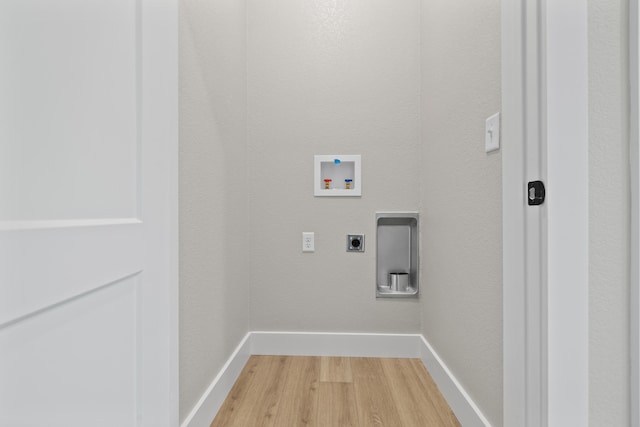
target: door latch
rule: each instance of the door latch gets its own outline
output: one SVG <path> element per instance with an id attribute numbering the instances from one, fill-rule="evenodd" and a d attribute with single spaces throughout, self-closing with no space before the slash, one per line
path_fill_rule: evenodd
<path id="1" fill-rule="evenodd" d="M 527 197 L 528 201 L 528 205 L 533 206 L 540 205 L 544 203 L 545 199 L 545 187 L 543 181 L 532 181 L 528 183 L 528 192 Z"/>

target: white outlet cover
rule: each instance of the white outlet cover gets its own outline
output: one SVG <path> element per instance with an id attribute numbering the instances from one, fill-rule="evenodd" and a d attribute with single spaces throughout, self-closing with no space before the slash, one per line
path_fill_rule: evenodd
<path id="1" fill-rule="evenodd" d="M 302 232 L 302 252 L 314 252 L 315 250 L 315 239 L 314 232 Z"/>
<path id="2" fill-rule="evenodd" d="M 485 132 L 485 149 L 486 153 L 492 152 L 500 149 L 500 113 L 495 113 L 495 114 L 486 119 Z"/>

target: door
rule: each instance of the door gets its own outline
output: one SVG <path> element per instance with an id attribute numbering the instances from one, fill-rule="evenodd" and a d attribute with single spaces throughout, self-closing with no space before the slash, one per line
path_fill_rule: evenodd
<path id="1" fill-rule="evenodd" d="M 0 240 L 0 426 L 177 426 L 177 258 L 176 254 L 177 72 L 177 17 L 175 0 L 3 0 L 0 4 Z"/>

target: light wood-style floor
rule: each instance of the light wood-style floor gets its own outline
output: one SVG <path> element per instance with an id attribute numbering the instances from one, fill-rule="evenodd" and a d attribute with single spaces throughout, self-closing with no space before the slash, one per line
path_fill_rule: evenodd
<path id="1" fill-rule="evenodd" d="M 239 377 L 210 427 L 235 426 L 251 427 L 262 426 L 286 427 L 315 426 L 331 427 L 354 426 L 362 427 L 379 426 L 396 427 L 461 426 L 419 359 L 408 359 L 269 356 L 252 356 Z"/>

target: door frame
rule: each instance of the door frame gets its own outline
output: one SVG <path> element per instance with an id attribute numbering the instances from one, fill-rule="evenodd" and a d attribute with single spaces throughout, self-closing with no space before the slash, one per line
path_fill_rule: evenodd
<path id="1" fill-rule="evenodd" d="M 640 427 L 640 63 L 640 8 L 637 0 L 630 0 L 629 7 L 629 68 L 630 102 L 629 130 L 631 209 L 630 242 L 630 372 L 630 419 L 632 427 Z"/>
<path id="2" fill-rule="evenodd" d="M 145 255 L 145 262 L 156 263 L 162 259 L 162 266 L 156 265 L 156 275 L 148 278 L 151 287 L 158 287 L 162 298 L 153 297 L 157 305 L 141 307 L 148 312 L 146 318 L 150 323 L 141 325 L 144 338 L 154 343 L 158 350 L 158 354 L 142 354 L 142 376 L 157 386 L 155 390 L 145 390 L 145 399 L 140 402 L 146 417 L 141 420 L 143 426 L 179 426 L 179 248 L 178 234 L 179 230 L 178 163 L 179 148 L 178 123 L 178 0 L 137 0 L 143 12 L 147 6 L 151 13 L 143 13 L 141 25 L 141 49 L 146 61 L 154 66 L 141 70 L 142 93 L 141 126 L 148 131 L 141 136 L 142 144 L 148 144 L 147 153 L 153 153 L 153 158 L 147 158 L 141 166 L 143 171 L 141 184 L 149 198 L 144 201 L 140 219 L 150 224 L 144 237 L 155 248 Z M 145 175 L 162 178 L 161 182 L 144 180 Z M 155 212 L 147 219 L 144 209 Z M 158 372 L 164 373 L 160 378 L 154 378 Z M 145 301 L 144 289 L 141 298 Z"/>
<path id="3" fill-rule="evenodd" d="M 560 2 L 520 0 L 502 3 L 502 24 L 503 246 L 503 395 L 504 425 L 539 426 L 587 425 L 589 416 L 588 367 L 588 112 L 588 37 L 586 0 Z M 526 206 L 526 182 L 534 179 L 542 179 L 547 187 L 547 200 L 542 207 Z"/>

